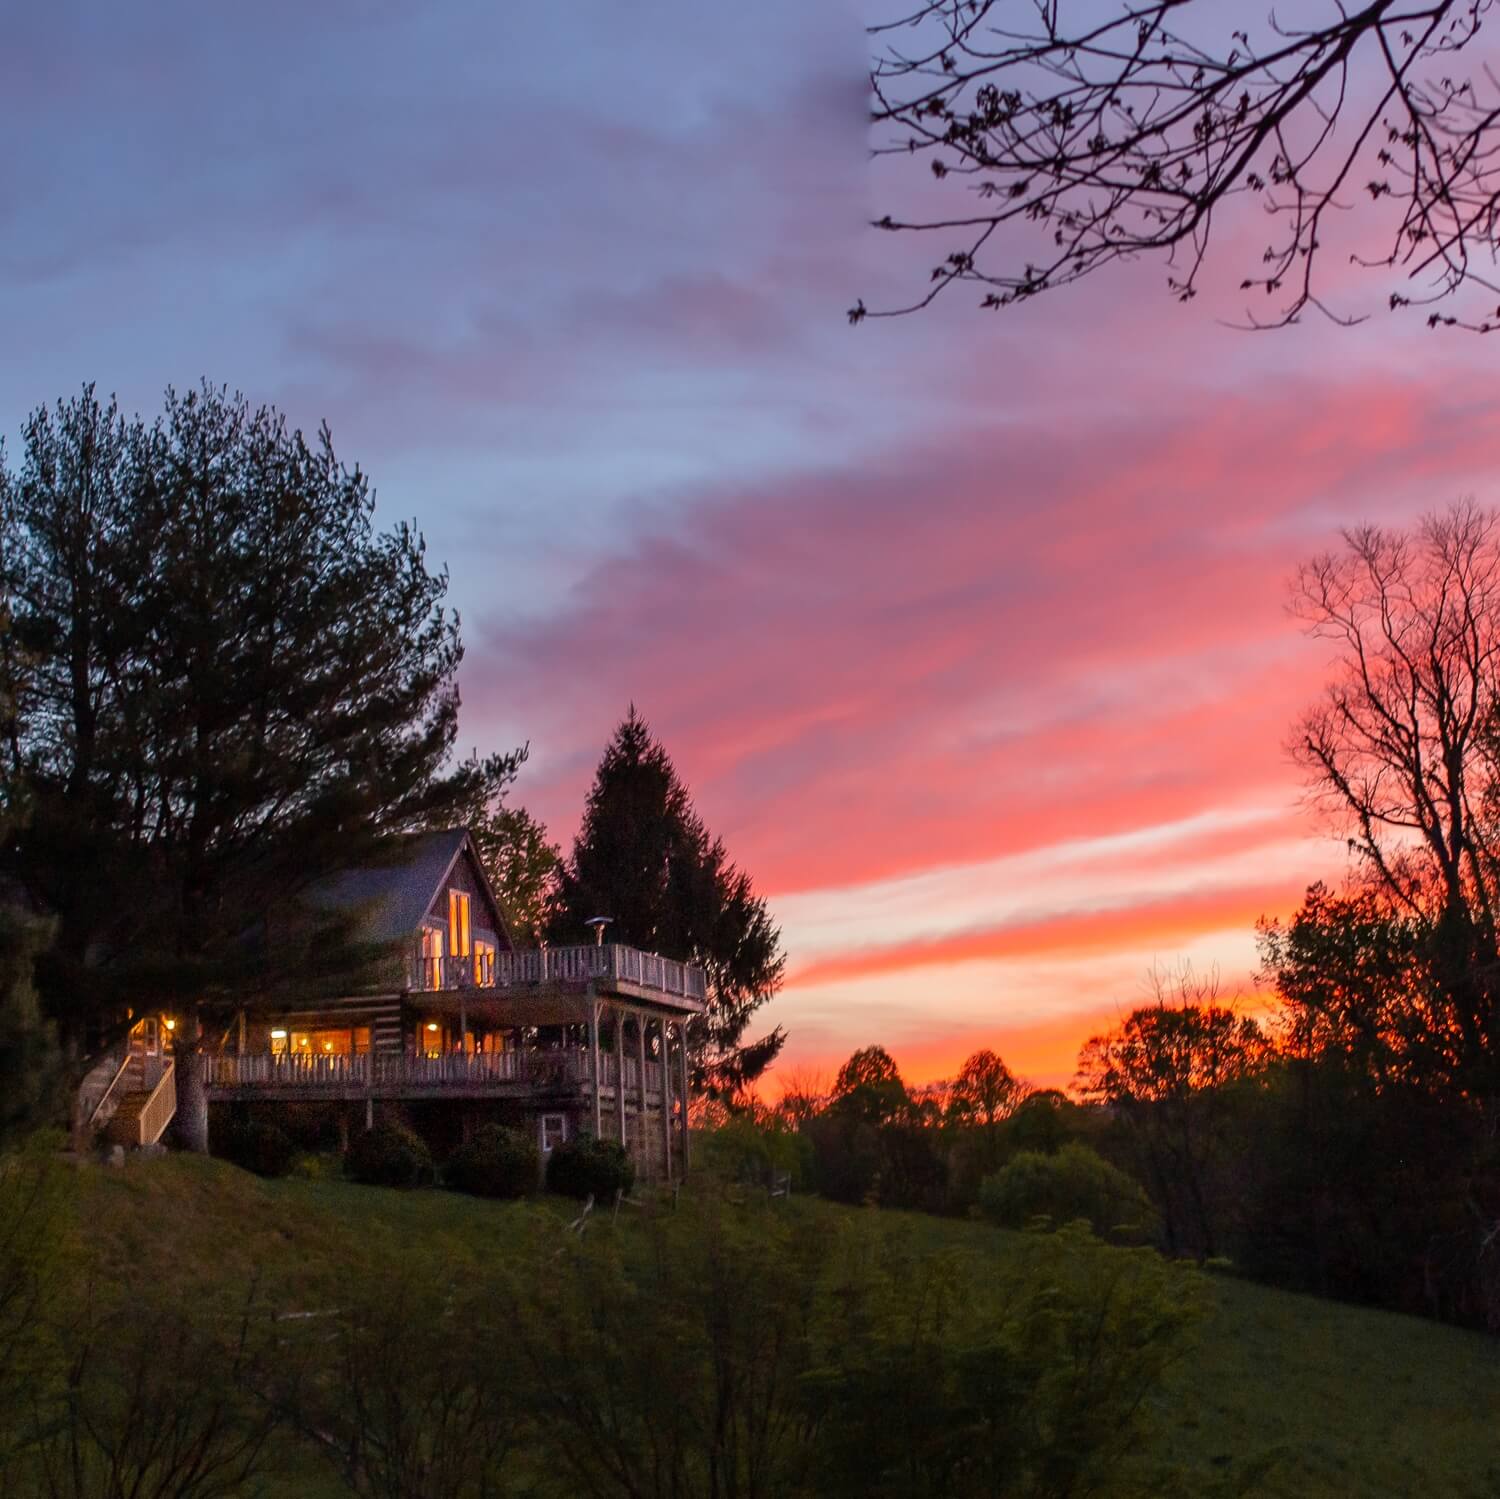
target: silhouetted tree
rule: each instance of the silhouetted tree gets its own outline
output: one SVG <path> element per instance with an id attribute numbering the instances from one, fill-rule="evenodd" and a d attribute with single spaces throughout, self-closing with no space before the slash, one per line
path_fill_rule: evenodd
<path id="1" fill-rule="evenodd" d="M 12 707 L 0 741 L 33 806 L 5 857 L 35 896 L 59 916 L 58 939 L 37 977 L 49 1009 L 76 1034 L 88 1020 L 116 1021 L 131 1003 L 177 1010 L 179 1125 L 194 1148 L 206 1147 L 206 1114 L 198 1061 L 201 1020 L 280 985 L 311 984 L 320 938 L 258 940 L 257 918 L 325 874 L 362 857 L 384 832 L 423 825 L 514 772 L 514 756 L 453 763 L 460 647 L 456 618 L 442 607 L 447 576 L 428 572 L 423 541 L 406 523 L 377 533 L 367 478 L 337 462 L 326 427 L 311 443 L 273 411 L 207 386 L 182 396 L 169 391 L 161 418 L 127 421 L 88 386 L 78 398 L 36 412 L 26 426 L 19 469 L 4 477 L 4 585 L 15 648 L 0 654 Z"/>
<path id="2" fill-rule="evenodd" d="M 1320 6 L 1316 15 L 1263 11 L 1258 20 L 1209 0 L 1134 0 L 1103 9 L 1072 0 L 919 0 L 898 19 L 873 29 L 882 51 L 872 73 L 879 152 L 920 162 L 943 187 L 917 195 L 917 215 L 886 215 L 876 225 L 938 239 L 943 252 L 921 297 L 897 312 L 925 306 L 955 283 L 976 285 L 984 307 L 1002 307 L 1079 280 L 1117 260 L 1153 256 L 1167 261 L 1167 289 L 1181 301 L 1194 297 L 1216 230 L 1234 246 L 1229 210 L 1238 199 L 1265 212 L 1267 236 L 1249 236 L 1240 288 L 1258 294 L 1269 311 L 1248 317 L 1255 325 L 1290 323 L 1311 307 L 1330 314 L 1324 258 L 1340 211 L 1362 202 L 1339 260 L 1404 278 L 1381 292 L 1391 307 L 1428 306 L 1468 294 L 1427 321 L 1489 330 L 1500 325 L 1496 194 L 1500 187 L 1500 87 L 1475 44 L 1488 0 L 1374 0 L 1356 7 Z M 850 320 L 872 315 L 860 301 Z"/>
<path id="3" fill-rule="evenodd" d="M 1005 1063 L 995 1052 L 986 1048 L 972 1054 L 964 1063 L 949 1093 L 947 1113 L 950 1119 L 964 1125 L 991 1128 L 1010 1115 L 1025 1091 Z"/>
<path id="4" fill-rule="evenodd" d="M 1334 674 L 1323 701 L 1298 724 L 1292 747 L 1326 809 L 1347 834 L 1350 846 L 1393 909 L 1425 926 L 1438 1006 L 1427 1017 L 1465 1091 L 1484 1101 L 1500 1096 L 1500 1061 L 1496 985 L 1500 962 L 1496 912 L 1500 886 L 1500 534 L 1497 513 L 1463 503 L 1405 533 L 1366 527 L 1346 533 L 1344 549 L 1311 560 L 1298 575 L 1293 603 L 1313 634 L 1335 644 Z"/>
<path id="5" fill-rule="evenodd" d="M 884 1124 L 905 1116 L 910 1108 L 909 1094 L 895 1061 L 882 1046 L 870 1046 L 855 1051 L 839 1070 L 831 1093 L 830 1108 L 843 1114 L 864 1119 L 873 1124 Z"/>
<path id="6" fill-rule="evenodd" d="M 1218 1172 L 1229 1148 L 1227 1089 L 1261 1071 L 1272 1057 L 1271 1046 L 1257 1023 L 1217 1003 L 1217 981 L 1197 979 L 1185 968 L 1172 982 L 1157 974 L 1157 1002 L 1134 1010 L 1115 1031 L 1089 1039 L 1080 1053 L 1076 1086 L 1084 1096 L 1113 1110 L 1126 1128 L 1143 1178 L 1161 1212 L 1168 1250 L 1213 1256 L 1223 1248 L 1223 1229 Z"/>
<path id="7" fill-rule="evenodd" d="M 780 1026 L 751 1042 L 744 1039 L 751 1020 L 779 989 L 785 966 L 778 929 L 747 874 L 731 863 L 722 840 L 709 835 L 666 753 L 632 705 L 602 757 L 569 862 L 562 874 L 556 931 L 578 941 L 586 935 L 583 923 L 593 916 L 610 916 L 609 939 L 674 958 L 702 964 L 708 976 L 708 1012 L 690 1027 L 694 1087 L 721 1096 L 734 1096 L 761 1075 L 779 1053 L 785 1038 Z"/>

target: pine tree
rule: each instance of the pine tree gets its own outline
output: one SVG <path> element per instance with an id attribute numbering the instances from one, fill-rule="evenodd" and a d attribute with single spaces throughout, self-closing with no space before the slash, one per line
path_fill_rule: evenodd
<path id="1" fill-rule="evenodd" d="M 257 941 L 259 919 L 328 873 L 364 857 L 381 834 L 427 824 L 507 776 L 516 757 L 453 762 L 461 650 L 456 617 L 442 606 L 447 575 L 428 571 L 423 540 L 408 524 L 377 533 L 368 479 L 338 463 L 326 428 L 310 442 L 273 411 L 207 386 L 183 396 L 171 392 L 156 422 L 128 421 L 89 389 L 28 422 L 18 471 L 4 477 L 0 545 L 16 648 L 7 654 L 6 777 L 24 788 L 31 816 L 4 861 L 59 923 L 57 942 L 37 970 L 45 1007 L 78 1038 L 118 1025 L 143 1000 L 177 1011 L 179 1119 L 190 1144 L 207 1144 L 196 1036 L 247 998 L 333 980 L 346 955 L 328 950 L 335 936 L 301 922 Z"/>
<path id="2" fill-rule="evenodd" d="M 778 929 L 748 875 L 733 864 L 721 839 L 709 835 L 664 748 L 632 705 L 601 759 L 569 861 L 562 875 L 556 932 L 567 940 L 583 940 L 589 917 L 610 916 L 610 939 L 672 958 L 702 964 L 709 980 L 707 1013 L 690 1027 L 695 1087 L 718 1097 L 732 1097 L 765 1072 L 786 1040 L 779 1026 L 750 1043 L 743 1040 L 753 1015 L 775 996 L 786 968 Z"/>

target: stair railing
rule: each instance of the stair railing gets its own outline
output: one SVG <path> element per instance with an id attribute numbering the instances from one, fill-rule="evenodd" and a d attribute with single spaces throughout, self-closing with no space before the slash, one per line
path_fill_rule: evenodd
<path id="1" fill-rule="evenodd" d="M 111 1082 L 92 1112 L 88 1122 L 88 1129 L 93 1130 L 100 1128 L 108 1119 L 113 1110 L 106 1111 L 106 1107 L 110 1102 L 134 1060 L 134 1054 L 127 1048 Z"/>
<path id="2" fill-rule="evenodd" d="M 159 1080 L 142 1108 L 138 1119 L 139 1131 L 138 1143 L 142 1146 L 156 1144 L 176 1113 L 175 1059 L 166 1058 Z"/>

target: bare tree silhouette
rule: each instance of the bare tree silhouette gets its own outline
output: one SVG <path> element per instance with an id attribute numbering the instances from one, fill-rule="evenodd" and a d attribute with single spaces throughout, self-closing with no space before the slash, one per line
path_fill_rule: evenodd
<path id="1" fill-rule="evenodd" d="M 1251 327 L 1285 326 L 1313 308 L 1341 323 L 1360 321 L 1326 301 L 1325 231 L 1335 210 L 1359 209 L 1350 226 L 1371 251 L 1348 256 L 1357 265 L 1403 278 L 1388 306 L 1427 308 L 1427 323 L 1489 332 L 1500 326 L 1500 269 L 1496 263 L 1500 162 L 1500 81 L 1477 41 L 1495 0 L 1376 0 L 1294 5 L 1295 26 L 1271 12 L 1252 34 L 1242 7 L 1208 0 L 1125 0 L 1112 16 L 1074 0 L 924 0 L 899 20 L 872 28 L 881 49 L 872 72 L 879 154 L 921 157 L 934 177 L 966 194 L 950 210 L 914 218 L 882 217 L 877 227 L 932 235 L 946 247 L 922 295 L 897 308 L 850 308 L 851 322 L 923 309 L 957 282 L 976 285 L 984 308 L 1000 308 L 1077 281 L 1118 260 L 1141 256 L 1165 258 L 1170 292 L 1183 302 L 1195 296 L 1212 239 L 1231 200 L 1250 196 L 1265 206 L 1271 234 L 1239 281 L 1242 291 L 1259 293 L 1268 311 L 1246 314 Z"/>

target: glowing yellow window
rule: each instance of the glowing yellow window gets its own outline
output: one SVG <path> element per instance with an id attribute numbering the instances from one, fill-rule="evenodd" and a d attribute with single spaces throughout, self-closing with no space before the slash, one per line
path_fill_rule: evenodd
<path id="1" fill-rule="evenodd" d="M 470 895 L 466 892 L 450 888 L 449 895 L 449 936 L 450 952 L 457 957 L 469 957 L 471 952 L 470 937 Z"/>
<path id="2" fill-rule="evenodd" d="M 431 927 L 423 927 L 421 935 L 421 947 L 423 986 L 431 991 L 443 988 L 442 972 L 444 951 L 444 935 L 441 930 Z"/>
<path id="3" fill-rule="evenodd" d="M 494 964 L 496 952 L 496 944 L 477 937 L 474 942 L 473 953 L 474 982 L 476 986 L 491 986 L 494 982 Z"/>

